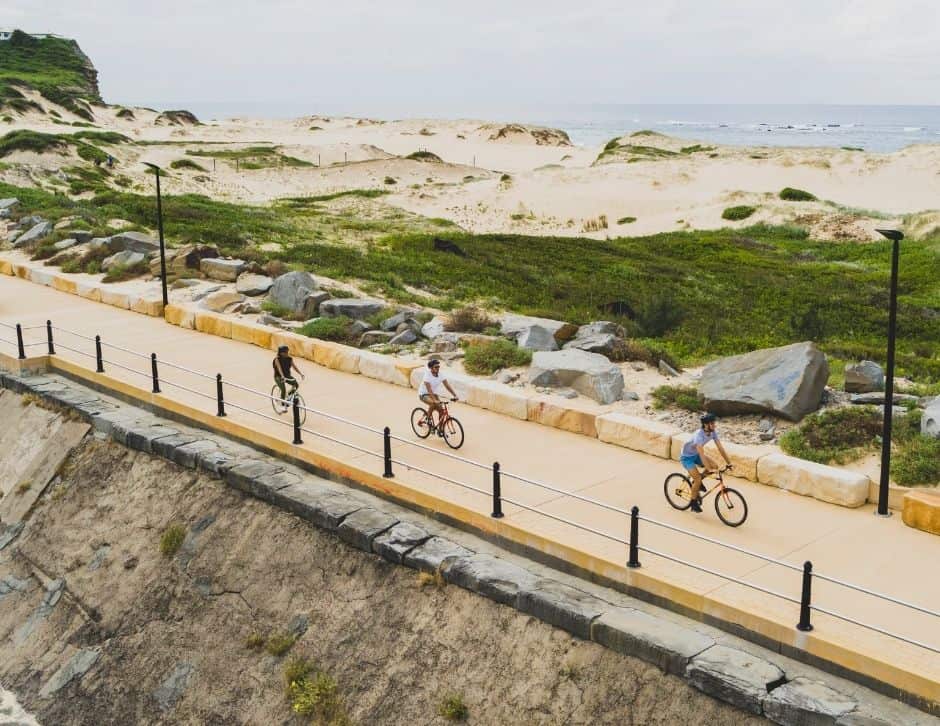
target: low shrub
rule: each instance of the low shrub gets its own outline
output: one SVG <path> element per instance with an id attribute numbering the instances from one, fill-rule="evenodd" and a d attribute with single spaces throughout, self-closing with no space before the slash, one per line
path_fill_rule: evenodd
<path id="1" fill-rule="evenodd" d="M 290 650 L 293 646 L 297 639 L 295 635 L 290 633 L 278 633 L 270 637 L 265 645 L 265 649 L 270 655 L 278 657 L 283 655 Z"/>
<path id="2" fill-rule="evenodd" d="M 163 533 L 160 540 L 159 548 L 162 555 L 167 558 L 172 558 L 179 550 L 185 538 L 186 530 L 184 526 L 177 523 L 172 523 Z"/>
<path id="3" fill-rule="evenodd" d="M 876 445 L 876 439 L 882 432 L 882 420 L 880 412 L 875 407 L 861 406 L 848 406 L 818 412 L 803 419 L 800 425 L 789 430 L 780 437 L 779 445 L 786 454 L 825 464 L 834 463 L 839 464 L 856 459 Z"/>
<path id="4" fill-rule="evenodd" d="M 324 726 L 345 726 L 351 722 L 345 711 L 345 706 L 339 694 L 336 681 L 328 674 L 319 670 L 306 658 L 293 658 L 285 668 L 286 694 L 293 712 L 298 715 L 313 718 L 312 722 Z"/>
<path id="5" fill-rule="evenodd" d="M 445 321 L 445 329 L 449 331 L 464 332 L 481 332 L 488 328 L 496 326 L 498 324 L 484 309 L 472 305 L 456 309 L 450 312 Z"/>
<path id="6" fill-rule="evenodd" d="M 397 180 L 390 176 L 386 176 L 384 179 L 384 183 L 387 185 L 393 185 L 397 184 Z"/>
<path id="7" fill-rule="evenodd" d="M 343 316 L 332 318 L 318 318 L 307 323 L 300 328 L 298 332 L 309 337 L 338 342 L 350 342 L 350 328 L 352 321 L 350 318 Z"/>
<path id="8" fill-rule="evenodd" d="M 940 484 L 940 439 L 918 433 L 907 441 L 901 442 L 896 451 L 892 453 L 891 466 L 891 477 L 898 484 L 904 486 L 932 486 Z"/>
<path id="9" fill-rule="evenodd" d="M 704 399 L 694 386 L 678 385 L 662 385 L 652 390 L 651 394 L 655 408 L 660 409 L 674 407 L 693 412 L 699 412 L 704 410 Z"/>
<path id="10" fill-rule="evenodd" d="M 469 717 L 469 712 L 468 708 L 464 702 L 462 695 L 458 694 L 449 694 L 444 698 L 439 706 L 438 711 L 440 716 L 449 721 L 464 721 Z"/>
<path id="11" fill-rule="evenodd" d="M 103 282 L 108 283 L 124 281 L 145 275 L 150 273 L 149 263 L 145 262 L 139 262 L 132 265 L 127 266 L 119 264 L 112 266 L 107 272 L 103 278 Z"/>
<path id="12" fill-rule="evenodd" d="M 271 300 L 264 300 L 261 305 L 262 310 L 276 317 L 284 319 L 290 319 L 293 315 L 293 311 Z"/>
<path id="13" fill-rule="evenodd" d="M 608 357 L 615 362 L 639 361 L 655 367 L 662 361 L 677 370 L 681 370 L 681 364 L 663 348 L 651 342 L 634 339 L 617 339 Z"/>
<path id="14" fill-rule="evenodd" d="M 786 201 L 802 202 L 803 201 L 816 201 L 818 197 L 806 191 L 794 188 L 786 187 L 779 194 L 779 198 Z"/>
<path id="15" fill-rule="evenodd" d="M 629 224 L 635 222 L 638 218 L 631 216 L 625 216 L 627 217 L 622 217 L 617 220 L 617 224 L 620 225 L 625 224 Z"/>
<path id="16" fill-rule="evenodd" d="M 588 219 L 583 222 L 582 229 L 585 232 L 593 232 L 602 230 L 608 228 L 608 221 L 606 215 L 602 214 L 595 218 Z"/>
<path id="17" fill-rule="evenodd" d="M 441 163 L 442 159 L 437 155 L 428 151 L 416 151 L 407 155 L 406 159 L 427 162 Z"/>
<path id="18" fill-rule="evenodd" d="M 722 212 L 722 218 L 726 220 L 735 221 L 743 220 L 753 215 L 756 210 L 756 208 L 752 206 L 741 205 L 727 208 Z"/>
<path id="19" fill-rule="evenodd" d="M 530 364 L 532 357 L 532 351 L 517 346 L 514 342 L 502 339 L 468 345 L 465 350 L 464 366 L 467 371 L 476 375 L 487 375 L 503 368 L 526 365 Z"/>
<path id="20" fill-rule="evenodd" d="M 180 159 L 172 161 L 169 165 L 171 169 L 179 170 L 181 169 L 205 172 L 208 170 L 196 162 L 189 159 Z"/>
<path id="21" fill-rule="evenodd" d="M 54 246 L 55 242 L 51 241 L 44 241 L 37 246 L 32 252 L 31 259 L 35 261 L 47 259 L 51 258 L 56 255 L 58 251 Z"/>

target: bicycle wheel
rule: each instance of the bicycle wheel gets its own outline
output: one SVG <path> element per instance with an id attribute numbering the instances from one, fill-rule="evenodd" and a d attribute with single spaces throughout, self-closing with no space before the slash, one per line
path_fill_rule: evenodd
<path id="1" fill-rule="evenodd" d="M 276 384 L 272 387 L 270 401 L 275 413 L 281 415 L 285 413 L 289 410 L 289 406 L 282 402 L 280 388 Z"/>
<path id="2" fill-rule="evenodd" d="M 743 496 L 737 490 L 730 488 L 726 488 L 716 495 L 715 504 L 715 509 L 718 516 L 726 525 L 733 527 L 737 527 L 744 523 L 747 517 L 748 513 L 747 503 Z"/>
<path id="3" fill-rule="evenodd" d="M 416 407 L 411 414 L 411 426 L 416 436 L 423 439 L 427 438 L 431 434 L 431 429 L 428 423 L 426 412 L 424 408 L 420 407 Z"/>
<path id="4" fill-rule="evenodd" d="M 299 417 L 300 425 L 302 426 L 305 424 L 307 412 L 305 406 L 305 402 L 303 398 L 300 393 L 295 393 L 291 398 L 296 400 L 299 407 Z"/>
<path id="5" fill-rule="evenodd" d="M 453 449 L 459 449 L 462 445 L 464 441 L 464 431 L 460 421 L 452 417 L 448 417 L 443 426 L 443 437 L 448 446 Z"/>
<path id="6" fill-rule="evenodd" d="M 691 505 L 691 499 L 692 483 L 688 476 L 681 473 L 673 473 L 666 477 L 664 484 L 664 492 L 667 499 L 671 506 L 679 510 L 683 510 L 688 509 Z"/>

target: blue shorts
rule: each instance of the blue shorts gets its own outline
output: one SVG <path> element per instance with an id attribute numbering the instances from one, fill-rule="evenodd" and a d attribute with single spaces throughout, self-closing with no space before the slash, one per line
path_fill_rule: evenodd
<path id="1" fill-rule="evenodd" d="M 700 455 L 696 454 L 693 456 L 680 456 L 680 464 L 687 470 L 691 469 L 696 466 L 705 467 Z"/>

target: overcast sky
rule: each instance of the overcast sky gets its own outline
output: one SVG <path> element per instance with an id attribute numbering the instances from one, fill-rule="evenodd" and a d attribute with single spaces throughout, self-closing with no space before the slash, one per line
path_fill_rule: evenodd
<path id="1" fill-rule="evenodd" d="M 0 0 L 0 23 L 34 32 L 51 32 L 75 38 L 97 66 L 106 102 L 155 105 L 193 100 L 220 102 L 283 102 L 287 100 L 359 106 L 418 103 L 428 106 L 487 104 L 592 103 L 779 103 L 940 104 L 940 3 L 935 0 L 644 0 L 436 0 L 266 0 L 155 0 L 151 2 L 111 0 Z"/>

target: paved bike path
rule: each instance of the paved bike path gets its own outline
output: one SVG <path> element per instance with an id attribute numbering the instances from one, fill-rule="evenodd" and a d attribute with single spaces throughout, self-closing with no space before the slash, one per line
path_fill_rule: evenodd
<path id="1" fill-rule="evenodd" d="M 874 516 L 872 505 L 852 510 L 736 478 L 727 480 L 747 497 L 750 513 L 745 525 L 734 530 L 720 523 L 709 501 L 702 515 L 674 511 L 664 499 L 662 482 L 679 465 L 578 435 L 458 404 L 451 411 L 464 423 L 466 442 L 458 454 L 488 466 L 498 460 L 503 468 L 503 497 L 626 540 L 628 523 L 625 516 L 511 478 L 513 473 L 625 509 L 638 504 L 643 515 L 797 565 L 812 559 L 816 571 L 931 608 L 940 600 L 940 579 L 930 574 L 940 552 L 940 538 L 902 525 L 900 515 L 885 519 Z M 0 321 L 34 326 L 50 318 L 57 327 L 104 340 L 140 354 L 158 353 L 164 395 L 214 413 L 215 382 L 168 367 L 170 362 L 209 374 L 222 373 L 226 381 L 265 392 L 270 391 L 273 351 L 168 325 L 164 321 L 108 306 L 14 278 L 0 278 Z M 377 429 L 390 425 L 395 436 L 415 442 L 408 416 L 417 403 L 417 392 L 357 375 L 340 373 L 300 359 L 306 379 L 301 388 L 308 405 Z M 640 539 L 643 546 L 798 599 L 801 574 L 644 522 Z M 813 602 L 913 639 L 940 646 L 939 620 L 816 579 Z M 795 624 L 796 605 L 648 553 L 641 553 L 644 571 L 669 578 L 690 590 Z M 504 505 L 507 519 L 542 535 L 621 565 L 627 557 L 624 545 L 511 504 Z M 816 627 L 891 654 L 892 658 L 940 683 L 940 656 L 815 612 Z M 490 469 L 473 467 L 394 440 L 393 458 L 490 492 Z M 267 399 L 226 387 L 229 418 L 290 441 L 286 417 L 277 420 Z M 415 471 L 408 471 L 407 484 L 488 515 L 491 498 Z M 381 454 L 381 436 L 311 414 L 305 425 L 316 432 Z M 106 372 L 120 379 L 149 389 L 150 362 L 133 354 L 105 347 Z M 380 473 L 380 458 L 307 434 L 303 446 Z M 56 331 L 57 355 L 94 370 L 94 342 Z M 448 451 L 442 440 L 431 438 L 422 443 L 433 449 Z M 29 342 L 44 341 L 44 329 L 28 330 Z M 267 419 L 237 409 L 237 405 L 263 413 Z M 40 345 L 29 349 L 34 355 L 45 352 Z M 14 353 L 8 344 L 0 343 L 3 352 Z"/>

